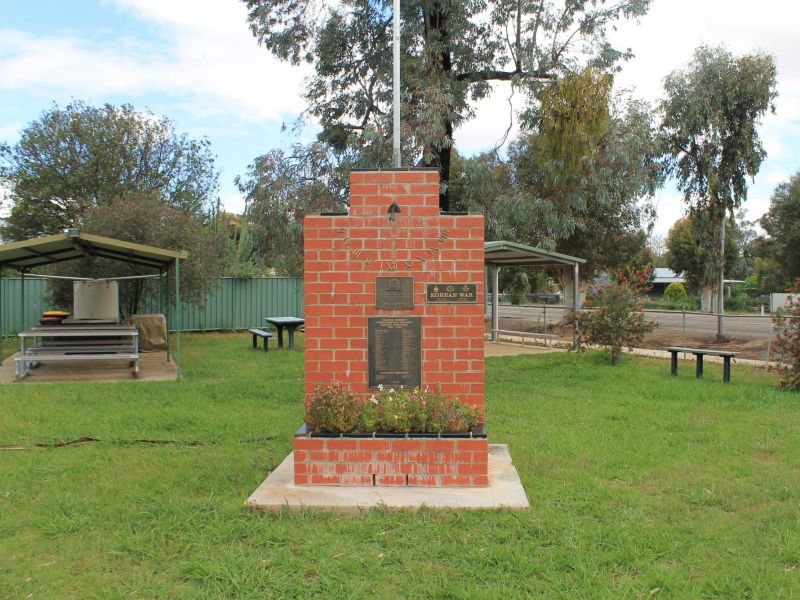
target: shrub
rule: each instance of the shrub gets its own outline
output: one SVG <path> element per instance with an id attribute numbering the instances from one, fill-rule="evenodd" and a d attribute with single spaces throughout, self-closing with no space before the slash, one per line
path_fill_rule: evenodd
<path id="1" fill-rule="evenodd" d="M 346 433 L 351 431 L 397 433 L 453 433 L 466 432 L 479 422 L 480 413 L 478 409 L 461 403 L 457 398 L 449 397 L 439 391 L 416 388 L 410 391 L 383 387 L 366 402 L 360 402 L 355 395 L 340 384 L 335 383 L 318 386 L 310 398 L 307 423 L 312 432 L 337 432 Z"/>
<path id="2" fill-rule="evenodd" d="M 664 298 L 673 301 L 679 301 L 687 297 L 687 293 L 682 283 L 678 282 L 673 282 L 666 286 L 663 296 Z"/>
<path id="3" fill-rule="evenodd" d="M 515 269 L 507 275 L 504 288 L 510 293 L 510 301 L 512 305 L 518 305 L 528 301 L 528 295 L 531 289 L 530 281 L 528 275 L 524 270 L 519 269 Z"/>
<path id="4" fill-rule="evenodd" d="M 649 268 L 641 271 L 632 271 L 629 278 L 621 272 L 615 273 L 613 283 L 597 287 L 585 303 L 586 311 L 576 314 L 575 318 L 579 331 L 579 338 L 582 343 L 608 347 L 611 353 L 611 361 L 614 365 L 625 346 L 632 348 L 635 343 L 641 341 L 646 333 L 653 330 L 657 324 L 645 319 L 642 297 L 646 289 L 649 275 Z"/>
<path id="5" fill-rule="evenodd" d="M 777 331 L 776 340 L 776 347 L 786 365 L 779 367 L 783 374 L 780 384 L 782 389 L 787 390 L 800 391 L 800 304 L 793 295 L 784 307 L 779 308 L 776 312 L 773 320 Z M 794 287 L 789 290 L 791 294 L 797 294 L 800 289 L 800 278 L 795 283 Z"/>
<path id="6" fill-rule="evenodd" d="M 307 416 L 307 424 L 311 431 L 318 432 L 349 432 L 354 430 L 359 421 L 362 410 L 362 404 L 354 393 L 337 382 L 319 385 L 312 393 L 308 407 Z"/>

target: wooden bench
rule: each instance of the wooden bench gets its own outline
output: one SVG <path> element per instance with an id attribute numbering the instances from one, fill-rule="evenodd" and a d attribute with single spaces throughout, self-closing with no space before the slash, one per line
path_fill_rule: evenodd
<path id="1" fill-rule="evenodd" d="M 105 354 L 101 353 L 93 354 L 72 354 L 54 353 L 52 354 L 40 354 L 15 357 L 16 377 L 18 380 L 24 378 L 30 371 L 34 367 L 43 362 L 86 361 L 91 360 L 120 361 L 130 362 L 134 369 L 133 375 L 138 378 L 139 370 L 139 354 L 135 353 L 125 354 L 121 353 Z"/>
<path id="2" fill-rule="evenodd" d="M 703 359 L 704 355 L 715 356 L 723 357 L 723 383 L 729 383 L 731 376 L 731 359 L 738 353 L 731 351 L 697 348 L 675 347 L 668 347 L 665 349 L 671 353 L 671 375 L 677 376 L 678 353 L 692 353 L 696 358 L 696 377 L 701 380 L 703 376 Z"/>
<path id="3" fill-rule="evenodd" d="M 252 334 L 252 345 L 253 349 L 257 349 L 258 345 L 258 338 L 260 337 L 264 339 L 263 347 L 265 352 L 268 351 L 268 342 L 269 338 L 273 337 L 271 332 L 256 328 L 247 330 Z"/>

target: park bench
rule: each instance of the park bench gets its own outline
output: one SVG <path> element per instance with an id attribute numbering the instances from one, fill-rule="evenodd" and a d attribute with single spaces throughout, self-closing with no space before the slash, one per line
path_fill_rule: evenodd
<path id="1" fill-rule="evenodd" d="M 15 357 L 16 378 L 20 380 L 27 376 L 33 368 L 42 363 L 86 361 L 128 361 L 134 369 L 134 377 L 138 377 L 139 363 L 138 330 L 134 327 L 115 324 L 105 324 L 101 326 L 59 326 L 35 327 L 19 333 L 20 345 L 19 356 Z"/>
<path id="2" fill-rule="evenodd" d="M 731 359 L 738 353 L 731 351 L 697 348 L 675 347 L 668 347 L 665 349 L 671 353 L 671 375 L 677 376 L 678 353 L 692 353 L 696 358 L 696 377 L 701 380 L 703 376 L 703 360 L 704 356 L 718 356 L 723 358 L 723 382 L 728 383 L 731 377 Z"/>
<path id="3" fill-rule="evenodd" d="M 294 350 L 294 336 L 296 329 L 304 325 L 304 319 L 295 317 L 265 317 L 264 321 L 276 327 L 278 335 L 278 347 L 283 349 L 283 331 L 285 328 L 288 332 L 288 350 Z"/>
<path id="4" fill-rule="evenodd" d="M 258 338 L 260 337 L 264 339 L 263 347 L 265 352 L 268 351 L 268 342 L 269 338 L 273 337 L 271 332 L 256 328 L 253 328 L 248 330 L 252 335 L 252 343 L 253 349 L 257 349 L 258 345 Z"/>
<path id="5" fill-rule="evenodd" d="M 92 360 L 115 361 L 123 361 L 130 362 L 134 369 L 133 377 L 138 377 L 139 371 L 139 353 L 93 353 L 70 354 L 58 353 L 46 354 L 36 353 L 23 356 L 15 357 L 16 377 L 18 380 L 24 378 L 30 371 L 34 367 L 43 362 L 88 361 Z"/>

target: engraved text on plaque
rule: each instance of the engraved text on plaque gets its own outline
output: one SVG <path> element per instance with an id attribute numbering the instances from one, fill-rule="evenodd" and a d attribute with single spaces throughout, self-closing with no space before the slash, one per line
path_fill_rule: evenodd
<path id="1" fill-rule="evenodd" d="M 397 387 L 402 386 L 407 389 L 420 386 L 421 382 L 421 330 L 419 317 L 393 317 L 369 317 L 368 322 L 368 366 L 369 388 L 375 389 L 380 385 Z"/>
<path id="2" fill-rule="evenodd" d="M 376 277 L 376 308 L 381 309 L 413 309 L 413 277 Z"/>

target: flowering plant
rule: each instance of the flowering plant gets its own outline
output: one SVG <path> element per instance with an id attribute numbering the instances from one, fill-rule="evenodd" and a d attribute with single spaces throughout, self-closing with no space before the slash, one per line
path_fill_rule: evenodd
<path id="1" fill-rule="evenodd" d="M 408 390 L 379 386 L 378 391 L 365 402 L 358 401 L 353 393 L 337 382 L 318 386 L 311 395 L 308 411 L 307 424 L 312 432 L 336 432 L 347 433 L 352 431 L 398 433 L 454 433 L 465 432 L 478 423 L 480 416 L 479 409 L 461 403 L 457 398 L 447 396 L 441 392 L 418 387 Z"/>
<path id="2" fill-rule="evenodd" d="M 309 428 L 316 432 L 341 432 L 353 430 L 358 422 L 361 411 L 361 403 L 355 394 L 340 384 L 334 383 L 319 385 L 313 392 L 308 406 L 306 420 Z"/>
<path id="3" fill-rule="evenodd" d="M 599 287 L 586 300 L 584 305 L 587 310 L 576 314 L 575 319 L 580 340 L 584 344 L 590 344 L 609 347 L 612 365 L 616 363 L 625 346 L 631 347 L 643 339 L 645 334 L 653 330 L 657 326 L 655 322 L 646 320 L 644 314 L 644 305 L 641 299 L 647 288 L 651 269 L 647 268 L 641 271 L 632 271 L 630 277 L 621 272 L 615 273 L 613 282 Z"/>
<path id="4" fill-rule="evenodd" d="M 773 318 L 774 326 L 777 331 L 776 338 L 776 347 L 786 364 L 778 368 L 784 373 L 780 383 L 782 389 L 800 391 L 800 304 L 794 296 L 790 296 L 785 306 L 778 309 Z M 800 290 L 800 278 L 789 291 L 793 294 L 797 294 Z"/>

